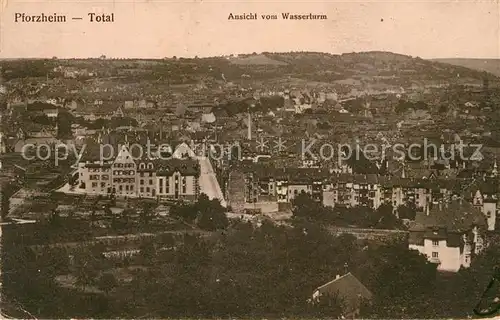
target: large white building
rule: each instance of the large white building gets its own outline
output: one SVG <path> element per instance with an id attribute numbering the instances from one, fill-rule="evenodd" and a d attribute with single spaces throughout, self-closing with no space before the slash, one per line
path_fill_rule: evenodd
<path id="1" fill-rule="evenodd" d="M 122 145 L 116 155 L 111 155 L 111 148 L 87 148 L 78 165 L 78 178 L 77 191 L 90 194 L 114 194 L 122 196 L 154 198 L 165 198 L 195 200 L 200 193 L 199 184 L 200 169 L 198 161 L 190 157 L 182 158 L 171 157 L 167 159 L 144 154 L 142 156 L 134 155 L 134 148 L 130 148 L 126 145 Z"/>
<path id="2" fill-rule="evenodd" d="M 422 213 L 418 213 L 415 220 L 415 224 L 410 228 L 409 245 L 409 249 L 417 250 L 421 253 L 427 256 L 429 261 L 438 265 L 438 270 L 443 271 L 456 272 L 461 268 L 468 268 L 475 254 L 481 252 L 484 246 L 483 239 L 483 235 L 487 228 L 487 223 L 486 218 L 481 211 L 465 201 L 462 202 L 457 200 L 435 205 Z"/>

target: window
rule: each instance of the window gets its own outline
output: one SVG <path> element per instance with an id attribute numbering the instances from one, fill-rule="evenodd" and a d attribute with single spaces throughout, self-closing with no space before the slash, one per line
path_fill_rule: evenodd
<path id="1" fill-rule="evenodd" d="M 134 186 L 132 184 L 130 187 L 130 191 L 133 191 L 134 190 Z"/>
<path id="2" fill-rule="evenodd" d="M 106 184 L 105 182 L 101 182 L 101 188 L 103 188 L 107 185 Z"/>
<path id="3" fill-rule="evenodd" d="M 141 193 L 144 192 L 144 187 L 140 187 L 140 191 Z"/>
<path id="4" fill-rule="evenodd" d="M 438 258 L 439 257 L 438 252 L 432 252 L 432 258 Z"/>
<path id="5" fill-rule="evenodd" d="M 489 210 L 487 213 L 487 217 L 488 219 L 491 218 L 491 213 Z"/>
<path id="6" fill-rule="evenodd" d="M 149 181 L 149 185 L 152 185 L 153 184 L 153 180 L 150 179 Z"/>
<path id="7" fill-rule="evenodd" d="M 148 169 L 153 169 L 153 164 L 152 163 L 148 163 L 147 166 Z"/>
<path id="8" fill-rule="evenodd" d="M 144 180 L 141 179 L 140 181 L 140 185 L 144 185 Z"/>
<path id="9" fill-rule="evenodd" d="M 432 245 L 436 247 L 437 246 L 439 246 L 439 241 L 435 240 L 433 240 L 432 243 Z"/>
<path id="10" fill-rule="evenodd" d="M 144 163 L 140 163 L 139 168 L 141 169 L 145 169 L 145 164 Z"/>
<path id="11" fill-rule="evenodd" d="M 146 187 L 146 192 L 150 193 L 148 192 L 150 192 L 150 188 L 148 187 Z"/>
<path id="12" fill-rule="evenodd" d="M 98 184 L 96 183 L 98 182 L 93 182 L 92 185 L 93 188 L 96 188 Z"/>

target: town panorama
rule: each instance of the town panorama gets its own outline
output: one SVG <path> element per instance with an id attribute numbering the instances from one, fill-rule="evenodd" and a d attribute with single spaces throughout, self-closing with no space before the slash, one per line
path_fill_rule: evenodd
<path id="1" fill-rule="evenodd" d="M 201 58 L 168 57 L 154 60 L 114 59 L 103 56 L 91 59 L 0 60 L 0 118 L 1 281 L 0 310 L 3 318 L 257 318 L 262 319 L 297 318 L 470 318 L 498 314 L 500 306 L 500 226 L 499 215 L 500 149 L 500 78 L 494 74 L 444 62 L 387 52 L 365 52 L 336 55 L 317 52 L 268 52 Z"/>

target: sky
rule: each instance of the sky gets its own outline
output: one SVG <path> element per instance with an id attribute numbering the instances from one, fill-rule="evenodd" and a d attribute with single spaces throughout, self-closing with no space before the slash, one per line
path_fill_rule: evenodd
<path id="1" fill-rule="evenodd" d="M 39 58 L 43 57 L 74 58 L 98 57 L 104 55 L 110 58 L 148 58 L 210 56 L 258 52 L 317 51 L 337 54 L 349 52 L 370 51 L 388 51 L 426 58 L 500 58 L 500 0 L 476 1 L 421 1 L 417 0 L 369 1 L 324 1 L 202 0 L 193 1 L 117 0 L 113 1 L 85 0 L 70 1 L 64 0 L 0 0 L 3 4 L 0 21 L 0 58 Z M 279 19 L 274 21 L 256 20 L 237 21 L 228 19 L 229 13 L 279 14 L 285 12 L 296 14 L 327 14 L 328 20 L 291 21 Z M 50 15 L 55 13 L 67 16 L 67 23 L 14 23 L 14 14 L 39 15 L 43 13 Z M 114 23 L 90 23 L 88 16 L 89 12 L 114 13 Z M 71 20 L 80 16 L 84 20 Z"/>

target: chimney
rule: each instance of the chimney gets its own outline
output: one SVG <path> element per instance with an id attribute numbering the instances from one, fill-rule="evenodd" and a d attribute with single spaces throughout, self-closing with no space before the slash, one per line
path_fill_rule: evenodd
<path id="1" fill-rule="evenodd" d="M 251 115 L 249 111 L 248 114 L 248 122 L 247 135 L 247 139 L 249 140 L 253 139 L 251 137 L 252 128 L 251 127 Z"/>
<path id="2" fill-rule="evenodd" d="M 426 215 L 429 216 L 430 212 L 429 204 L 427 204 L 425 210 Z"/>

